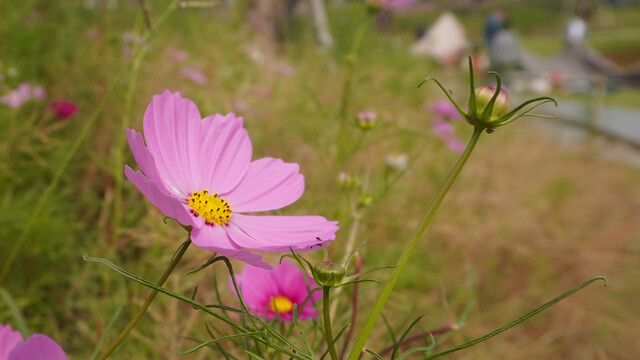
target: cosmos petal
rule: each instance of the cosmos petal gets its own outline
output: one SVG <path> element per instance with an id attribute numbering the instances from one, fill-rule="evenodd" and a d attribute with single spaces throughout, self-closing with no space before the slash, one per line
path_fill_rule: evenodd
<path id="1" fill-rule="evenodd" d="M 152 181 L 147 178 L 139 171 L 133 171 L 129 166 L 125 166 L 125 174 L 128 180 L 132 182 L 143 194 L 146 197 L 167 216 L 174 219 L 184 226 L 194 226 L 196 223 L 181 201 L 164 192 Z"/>
<path id="2" fill-rule="evenodd" d="M 204 135 L 201 151 L 201 165 L 203 174 L 200 191 L 205 188 L 222 194 L 228 192 L 235 187 L 244 177 L 252 157 L 252 146 L 247 131 L 242 127 L 243 119 L 231 114 L 224 116 L 218 114 L 203 119 Z"/>
<path id="3" fill-rule="evenodd" d="M 202 130 L 201 132 L 202 120 L 198 108 L 192 101 L 181 97 L 180 93 L 173 94 L 166 90 L 162 95 L 154 96 L 144 115 L 143 124 L 145 138 L 148 148 L 154 159 L 158 172 L 169 185 L 179 190 L 183 195 L 187 195 L 198 188 L 202 175 L 200 156 Z"/>
<path id="4" fill-rule="evenodd" d="M 271 270 L 271 266 L 263 260 L 260 254 L 254 253 L 247 249 L 243 249 L 232 242 L 225 229 L 219 226 L 204 225 L 198 228 L 193 228 L 191 232 L 191 237 L 193 244 L 205 250 L 216 252 L 223 256 L 231 257 L 257 267 Z"/>
<path id="5" fill-rule="evenodd" d="M 165 186 L 164 181 L 159 174 L 153 157 L 145 145 L 142 134 L 139 133 L 132 129 L 126 129 L 127 133 L 127 136 L 130 148 L 134 156 L 134 158 L 140 169 L 148 179 L 156 183 L 156 184 L 163 192 L 167 192 L 171 191 Z"/>
<path id="6" fill-rule="evenodd" d="M 225 199 L 230 203 L 234 211 L 241 212 L 247 212 L 266 211 L 278 209 L 287 206 L 298 200 L 304 191 L 304 177 L 299 172 L 299 165 L 294 163 L 286 163 L 280 159 L 272 158 L 262 158 L 255 161 L 251 162 L 244 177 L 238 186 L 228 194 L 224 194 Z"/>
<path id="7" fill-rule="evenodd" d="M 278 318 L 283 321 L 292 321 L 292 310 L 277 315 L 270 307 L 273 298 L 281 296 L 295 304 L 300 308 L 298 319 L 317 318 L 317 314 L 311 301 L 304 301 L 309 295 L 309 287 L 318 287 L 309 276 L 300 269 L 292 264 L 288 260 L 284 260 L 281 264 L 277 264 L 271 271 L 250 266 L 246 266 L 240 275 L 235 276 L 240 287 L 245 303 L 250 309 L 254 313 L 267 319 L 271 319 Z M 308 279 L 310 286 L 305 283 L 305 277 Z"/>
<path id="8" fill-rule="evenodd" d="M 0 360 L 7 359 L 10 351 L 18 344 L 24 341 L 21 333 L 12 329 L 11 325 L 6 325 L 0 324 Z"/>
<path id="9" fill-rule="evenodd" d="M 339 228 L 336 221 L 329 221 L 320 216 L 255 216 L 239 214 L 234 214 L 226 228 L 233 242 L 239 246 L 269 252 L 287 252 L 291 248 L 297 251 L 307 251 L 319 249 L 318 245 L 325 245 L 335 238 L 335 233 Z M 320 242 L 317 238 L 323 239 Z"/>
<path id="10" fill-rule="evenodd" d="M 26 341 L 19 344 L 9 353 L 8 360 L 67 360 L 67 357 L 61 347 L 53 340 L 45 335 L 35 333 L 31 335 Z"/>
<path id="11" fill-rule="evenodd" d="M 244 301 L 252 310 L 257 311 L 262 307 L 268 306 L 270 297 L 278 295 L 278 289 L 277 285 L 273 280 L 270 272 L 258 267 L 247 265 L 244 268 L 241 274 L 235 276 Z M 236 291 L 235 290 L 231 284 L 232 291 Z"/>

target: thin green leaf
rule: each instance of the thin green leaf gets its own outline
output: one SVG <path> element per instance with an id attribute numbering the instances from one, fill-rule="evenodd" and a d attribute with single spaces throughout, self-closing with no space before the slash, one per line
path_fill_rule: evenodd
<path id="1" fill-rule="evenodd" d="M 606 287 L 608 284 L 608 280 L 602 276 L 597 276 L 586 281 L 557 297 L 529 312 L 515 320 L 483 336 L 458 346 L 423 358 L 425 360 L 435 359 L 444 355 L 452 353 L 480 343 L 509 329 L 538 314 L 551 306 L 578 291 L 592 283 L 598 280 L 604 281 Z"/>
<path id="2" fill-rule="evenodd" d="M 242 332 L 246 333 L 246 330 L 227 317 L 217 313 L 207 308 L 206 306 L 196 302 L 182 295 L 173 292 L 165 288 L 148 281 L 130 273 L 105 259 L 89 257 L 85 254 L 82 256 L 85 261 L 100 263 L 109 267 L 113 270 L 125 277 L 147 287 L 148 287 L 164 294 L 175 298 L 191 305 L 195 308 L 205 312 L 213 316 Z"/>
<path id="3" fill-rule="evenodd" d="M 395 347 L 398 343 L 395 333 L 391 325 L 388 321 L 388 320 L 384 314 L 383 312 L 381 315 L 381 316 L 387 330 L 387 332 L 389 335 L 391 339 L 391 341 L 394 346 Z"/>
<path id="4" fill-rule="evenodd" d="M 450 94 L 450 91 L 447 91 L 444 87 L 436 78 L 432 77 L 426 77 L 418 86 L 418 87 L 422 86 L 425 83 L 431 80 L 433 80 L 440 88 L 445 94 L 449 100 L 455 107 L 460 114 L 464 117 L 466 118 L 468 115 L 454 100 Z"/>
<path id="5" fill-rule="evenodd" d="M 31 334 L 21 313 L 17 305 L 10 294 L 4 288 L 0 288 L 0 294 L 7 305 L 15 321 L 16 326 L 25 338 Z"/>
<path id="6" fill-rule="evenodd" d="M 100 338 L 90 358 L 90 360 L 96 359 L 108 333 L 109 333 L 123 309 L 125 305 L 120 305 L 116 310 L 109 321 L 104 329 Z"/>
<path id="7" fill-rule="evenodd" d="M 553 102 L 557 108 L 557 103 L 555 99 L 546 96 L 544 97 L 539 97 L 528 100 L 522 103 L 512 110 L 498 119 L 497 118 L 496 123 L 503 125 L 513 121 L 507 121 L 512 117 L 519 111 L 526 106 L 537 101 L 541 101 L 542 102 L 534 107 L 534 108 L 545 103 Z"/>
<path id="8" fill-rule="evenodd" d="M 250 351 L 246 350 L 243 351 L 246 353 L 252 358 L 260 360 L 268 360 Z"/>
<path id="9" fill-rule="evenodd" d="M 182 275 L 185 276 L 190 275 L 194 273 L 198 272 L 202 270 L 216 262 L 218 257 L 214 255 L 206 262 L 197 268 L 189 271 Z"/>
<path id="10" fill-rule="evenodd" d="M 380 281 L 371 279 L 357 279 L 359 280 L 355 280 L 344 282 L 338 285 L 334 286 L 334 288 L 338 288 L 341 287 L 358 283 L 372 282 L 373 283 L 380 284 Z"/>
<path id="11" fill-rule="evenodd" d="M 424 315 L 421 315 L 412 322 L 403 333 L 396 343 L 392 352 L 391 359 L 395 359 L 395 356 L 400 346 L 405 338 L 408 334 L 411 329 L 426 315 L 422 314 Z"/>
<path id="12" fill-rule="evenodd" d="M 344 326 L 337 335 L 337 336 L 333 338 L 333 340 L 329 343 L 328 344 L 327 348 L 323 354 L 320 358 L 320 360 L 322 360 L 329 354 L 329 350 L 330 350 L 332 346 L 334 346 L 337 341 L 345 332 L 351 324 L 348 324 Z"/>
<path id="13" fill-rule="evenodd" d="M 298 331 L 303 342 L 309 354 L 313 354 L 314 352 L 308 341 L 308 340 L 304 333 L 300 327 L 298 321 L 297 304 L 293 304 L 293 312 L 292 321 L 295 327 Z"/>
<path id="14" fill-rule="evenodd" d="M 429 351 L 433 350 L 436 346 L 436 342 L 434 337 L 432 336 L 434 335 L 428 334 L 431 338 L 432 342 L 430 345 L 422 347 L 417 347 L 409 349 L 400 355 L 396 360 L 401 360 L 407 356 L 413 353 L 420 351 Z"/>
<path id="15" fill-rule="evenodd" d="M 221 341 L 238 338 L 242 337 L 246 337 L 250 336 L 251 337 L 262 334 L 259 332 L 249 332 L 247 333 L 233 334 L 214 339 L 200 344 L 188 350 L 182 350 L 179 343 L 177 347 L 177 352 L 182 355 L 190 354 L 202 348 Z"/>
<path id="16" fill-rule="evenodd" d="M 365 349 L 366 353 L 367 352 L 373 356 L 377 359 L 380 360 L 384 360 L 383 357 L 378 354 L 374 351 L 369 349 Z"/>

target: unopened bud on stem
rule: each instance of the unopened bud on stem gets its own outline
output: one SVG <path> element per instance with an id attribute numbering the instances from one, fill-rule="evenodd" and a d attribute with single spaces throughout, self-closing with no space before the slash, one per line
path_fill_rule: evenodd
<path id="1" fill-rule="evenodd" d="M 475 89 L 477 114 L 483 114 L 488 105 L 489 107 L 496 90 L 496 86 L 482 86 Z M 491 121 L 499 118 L 507 113 L 509 109 L 509 98 L 507 93 L 504 89 L 500 89 L 500 91 L 489 114 L 489 121 Z"/>

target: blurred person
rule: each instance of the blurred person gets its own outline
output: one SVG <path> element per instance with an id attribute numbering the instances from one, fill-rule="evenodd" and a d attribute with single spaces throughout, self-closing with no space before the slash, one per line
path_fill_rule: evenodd
<path id="1" fill-rule="evenodd" d="M 484 35 L 485 43 L 487 47 L 490 47 L 495 37 L 499 31 L 503 29 L 507 19 L 506 10 L 499 8 L 490 13 L 485 22 Z"/>
<path id="2" fill-rule="evenodd" d="M 587 22 L 590 17 L 590 12 L 587 10 L 582 10 L 577 16 L 573 16 L 568 22 L 565 28 L 565 39 L 567 47 L 583 46 L 586 36 L 588 32 L 588 26 Z"/>
<path id="3" fill-rule="evenodd" d="M 517 69 L 519 65 L 520 51 L 519 41 L 515 33 L 511 30 L 509 22 L 505 21 L 503 24 L 503 28 L 496 34 L 489 48 L 489 61 L 491 69 L 501 74 L 511 72 Z"/>

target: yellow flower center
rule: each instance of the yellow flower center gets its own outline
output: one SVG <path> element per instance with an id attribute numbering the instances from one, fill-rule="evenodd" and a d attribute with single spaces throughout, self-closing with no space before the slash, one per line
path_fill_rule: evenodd
<path id="1" fill-rule="evenodd" d="M 188 204 L 193 210 L 195 214 L 200 216 L 210 225 L 217 224 L 221 226 L 225 224 L 230 220 L 232 213 L 232 209 L 229 204 L 225 199 L 219 197 L 219 193 L 209 194 L 208 188 L 203 191 L 194 191 L 188 198 L 189 202 Z"/>
<path id="2" fill-rule="evenodd" d="M 289 299 L 281 295 L 270 298 L 269 309 L 274 312 L 281 314 L 285 314 L 292 310 L 293 304 Z"/>

